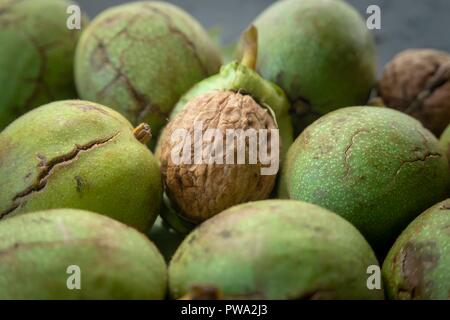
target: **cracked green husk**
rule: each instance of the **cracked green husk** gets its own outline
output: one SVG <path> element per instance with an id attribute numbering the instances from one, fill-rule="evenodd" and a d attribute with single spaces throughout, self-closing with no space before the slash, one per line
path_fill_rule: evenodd
<path id="1" fill-rule="evenodd" d="M 435 205 L 420 215 L 404 230 L 391 249 L 383 265 L 383 275 L 387 296 L 391 299 L 400 299 L 404 300 L 417 299 L 447 300 L 450 296 L 450 198 Z"/>
<path id="2" fill-rule="evenodd" d="M 305 129 L 292 145 L 282 170 L 282 180 L 279 191 L 281 196 L 313 203 L 329 209 L 344 217 L 358 228 L 376 250 L 380 252 L 386 251 L 404 227 L 426 208 L 446 197 L 450 179 L 448 162 L 445 152 L 435 137 L 414 118 L 395 110 L 377 107 L 348 107 L 333 112 L 321 118 Z"/>
<path id="3" fill-rule="evenodd" d="M 221 58 L 218 50 L 201 25 L 192 17 L 174 5 L 162 2 L 143 1 L 113 7 L 101 13 L 90 25 L 83 34 L 76 52 L 75 75 L 78 92 L 83 99 L 94 101 L 110 106 L 123 114 L 135 125 L 141 122 L 150 123 L 155 138 L 165 124 L 172 109 L 182 94 L 199 81 L 217 72 L 221 63 Z"/>
<path id="4" fill-rule="evenodd" d="M 155 220 L 160 207 L 162 196 L 162 186 L 158 163 L 148 148 L 135 137 L 143 138 L 142 131 L 133 133 L 133 127 L 123 116 L 111 109 L 91 102 L 75 100 L 68 100 L 49 104 L 35 109 L 15 121 L 0 134 L 0 219 L 26 212 L 56 208 L 77 208 L 101 213 L 142 230 L 147 230 Z"/>

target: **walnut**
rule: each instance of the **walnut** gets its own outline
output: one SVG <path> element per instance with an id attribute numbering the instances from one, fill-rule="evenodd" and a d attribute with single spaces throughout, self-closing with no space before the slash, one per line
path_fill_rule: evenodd
<path id="1" fill-rule="evenodd" d="M 427 49 L 411 49 L 398 54 L 384 69 L 379 85 L 379 93 L 385 104 L 390 107 L 404 112 L 420 120 L 423 124 L 438 137 L 450 122 L 450 55 L 446 53 L 435 50 Z"/>
<path id="2" fill-rule="evenodd" d="M 263 128 L 267 130 L 267 153 L 269 157 L 278 157 L 280 144 L 277 145 L 278 150 L 273 150 L 272 144 L 274 137 L 272 129 L 277 129 L 277 125 L 269 109 L 261 106 L 249 95 L 227 91 L 213 91 L 201 95 L 191 100 L 185 108 L 171 120 L 165 129 L 162 139 L 160 160 L 162 173 L 167 195 L 181 216 L 194 223 L 199 223 L 229 207 L 245 202 L 264 199 L 268 197 L 273 189 L 276 178 L 276 173 L 267 175 L 261 173 L 261 169 L 272 166 L 265 161 L 261 162 L 259 155 L 256 162 L 249 161 L 251 148 L 250 139 L 245 139 L 245 164 L 236 164 L 238 158 L 237 149 L 237 139 L 227 139 L 228 129 L 241 129 L 245 131 L 253 128 L 258 134 L 258 142 Z M 215 135 L 210 139 L 204 138 L 201 145 L 202 149 L 210 152 L 210 157 L 205 157 L 201 163 L 195 164 L 195 138 L 194 129 L 200 123 L 202 124 L 201 133 L 206 136 L 207 129 L 219 129 L 220 135 Z M 190 162 L 174 163 L 172 156 L 174 152 L 181 157 L 180 145 L 184 146 L 183 151 L 191 151 L 187 158 Z M 188 135 L 178 140 L 172 138 L 177 129 L 185 129 Z M 231 154 L 235 161 L 227 161 L 227 145 L 230 141 L 234 144 Z M 217 151 L 223 149 L 223 154 Z"/>

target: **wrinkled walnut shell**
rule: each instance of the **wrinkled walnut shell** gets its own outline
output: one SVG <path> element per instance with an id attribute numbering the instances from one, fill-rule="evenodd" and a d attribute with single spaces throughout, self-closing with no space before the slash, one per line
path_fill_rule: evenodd
<path id="1" fill-rule="evenodd" d="M 402 111 L 416 118 L 422 122 L 425 127 L 432 131 L 435 135 L 439 136 L 446 127 L 450 121 L 450 55 L 444 52 L 428 49 L 411 49 L 398 54 L 385 68 L 379 86 L 379 93 L 386 106 Z"/>
<path id="2" fill-rule="evenodd" d="M 161 169 L 167 194 L 182 216 L 188 220 L 197 223 L 201 222 L 231 206 L 249 201 L 261 200 L 267 198 L 273 188 L 277 175 L 261 175 L 261 169 L 262 165 L 258 159 L 257 164 L 248 164 L 248 160 L 243 164 L 225 164 L 225 151 L 223 156 L 224 164 L 193 164 L 176 164 L 172 161 L 171 153 L 175 145 L 179 144 L 179 141 L 172 141 L 171 136 L 175 129 L 185 128 L 193 138 L 194 123 L 199 121 L 203 122 L 203 134 L 208 128 L 220 129 L 223 135 L 223 146 L 226 147 L 225 136 L 225 129 L 236 129 L 277 129 L 276 123 L 267 109 L 260 106 L 251 96 L 227 91 L 214 91 L 202 95 L 190 101 L 186 107 L 166 126 L 161 146 Z M 246 141 L 246 160 L 248 157 L 248 141 Z M 192 138 L 191 150 L 194 150 L 194 139 Z M 270 134 L 268 138 L 270 148 Z M 270 155 L 272 150 L 268 149 Z"/>

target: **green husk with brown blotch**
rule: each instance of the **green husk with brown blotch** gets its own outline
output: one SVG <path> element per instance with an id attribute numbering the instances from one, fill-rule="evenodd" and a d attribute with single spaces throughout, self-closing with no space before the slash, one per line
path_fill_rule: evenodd
<path id="1" fill-rule="evenodd" d="M 388 298 L 407 300 L 417 299 L 422 300 L 447 300 L 450 296 L 450 198 L 431 207 L 414 220 L 402 233 L 389 252 L 383 264 L 383 277 Z"/>

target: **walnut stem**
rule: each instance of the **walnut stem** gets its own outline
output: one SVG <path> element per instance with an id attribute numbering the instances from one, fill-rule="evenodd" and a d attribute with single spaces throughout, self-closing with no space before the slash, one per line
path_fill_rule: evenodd
<path id="1" fill-rule="evenodd" d="M 258 49 L 258 34 L 257 29 L 253 24 L 243 33 L 242 37 L 242 41 L 243 55 L 241 60 L 241 64 L 251 69 L 255 70 L 257 61 Z"/>
<path id="2" fill-rule="evenodd" d="M 136 139 L 140 141 L 143 144 L 147 144 L 151 139 L 152 138 L 151 129 L 149 125 L 145 123 L 141 123 L 140 125 L 136 127 L 133 131 L 133 133 Z"/>

